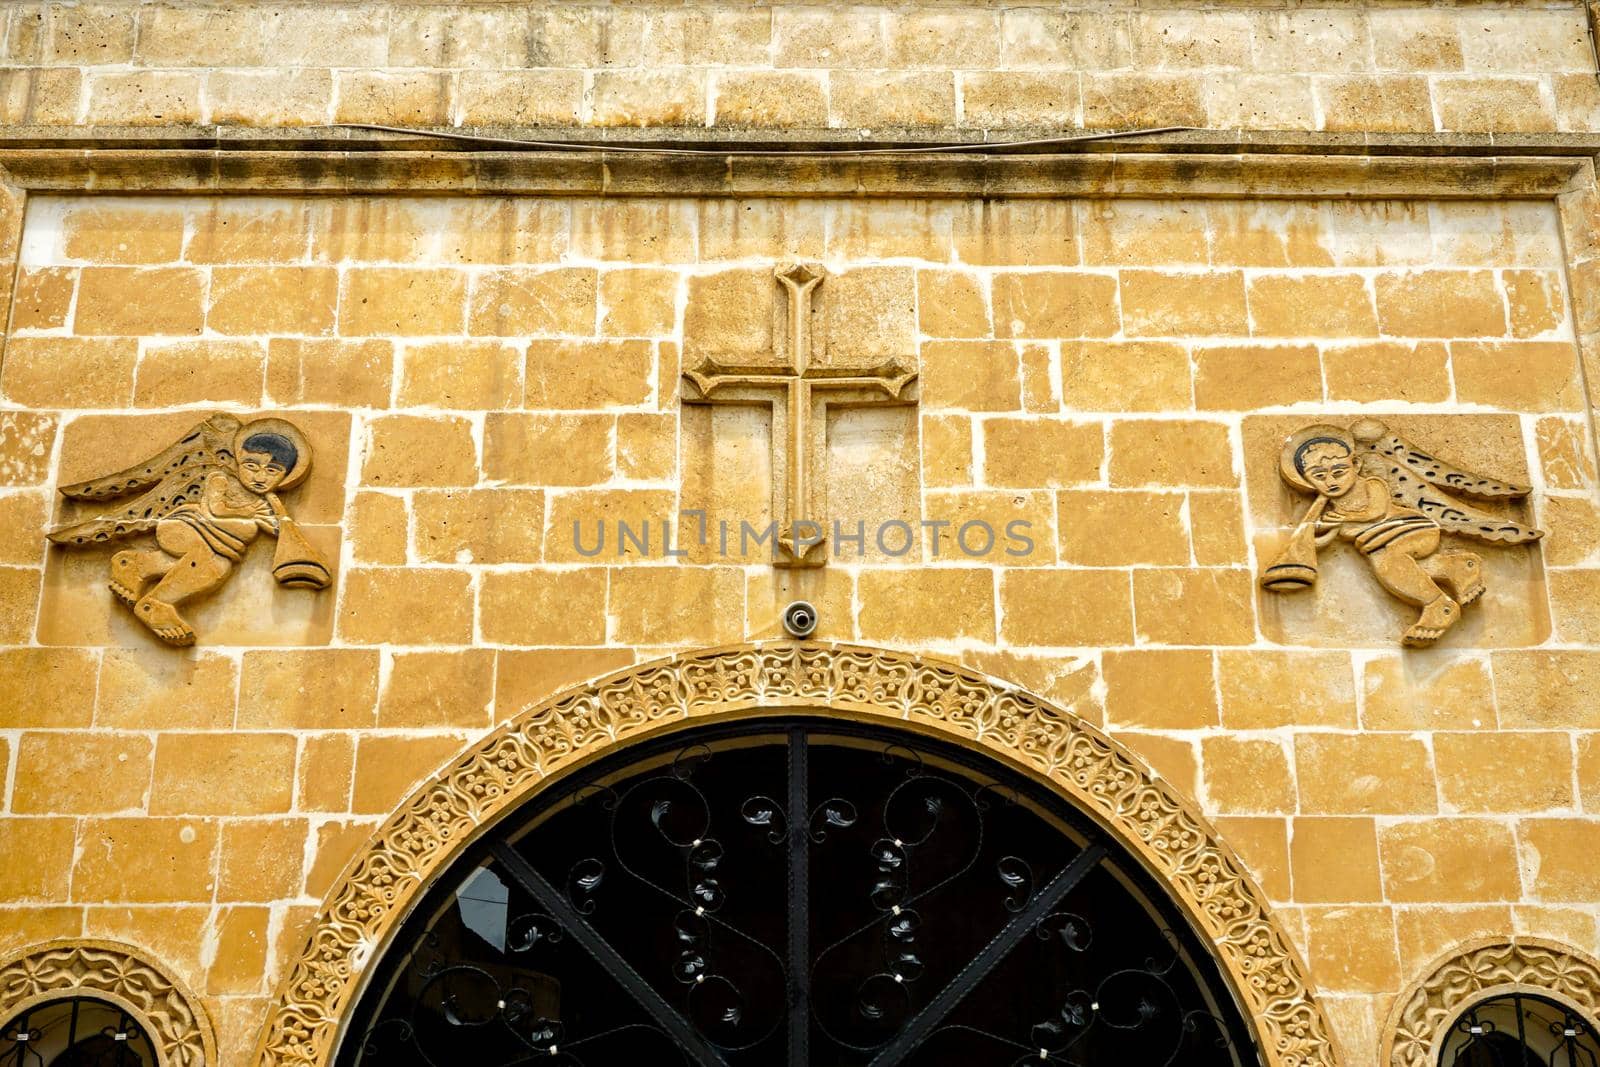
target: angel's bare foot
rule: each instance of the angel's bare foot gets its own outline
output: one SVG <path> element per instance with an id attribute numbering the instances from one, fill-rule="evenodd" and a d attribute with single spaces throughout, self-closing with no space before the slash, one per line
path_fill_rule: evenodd
<path id="1" fill-rule="evenodd" d="M 1439 555 L 1441 576 L 1451 587 L 1456 601 L 1462 608 L 1476 600 L 1485 592 L 1482 576 L 1481 556 L 1465 551 L 1450 551 Z"/>
<path id="2" fill-rule="evenodd" d="M 1460 614 L 1459 605 L 1449 596 L 1441 595 L 1424 607 L 1418 621 L 1403 634 L 1403 644 L 1413 647 L 1424 647 L 1432 644 L 1458 621 Z"/>
<path id="3" fill-rule="evenodd" d="M 131 607 L 137 602 L 146 583 L 138 565 L 138 554 L 131 551 L 122 551 L 115 554 L 111 560 L 108 586 L 111 592 L 121 601 Z"/>
<path id="4" fill-rule="evenodd" d="M 162 640 L 176 646 L 188 646 L 194 643 L 196 635 L 192 627 L 181 617 L 173 606 L 148 596 L 139 600 L 135 606 L 135 616 Z"/>

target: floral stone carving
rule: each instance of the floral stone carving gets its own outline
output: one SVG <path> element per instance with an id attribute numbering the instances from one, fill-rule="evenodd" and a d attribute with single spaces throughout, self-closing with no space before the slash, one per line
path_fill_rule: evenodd
<path id="1" fill-rule="evenodd" d="M 331 583 L 331 567 L 297 527 L 277 495 L 305 480 L 312 464 L 311 444 L 297 427 L 283 420 L 267 418 L 244 423 L 229 414 L 216 414 L 151 459 L 104 477 L 62 487 L 59 492 L 68 499 L 95 501 L 119 498 L 144 489 L 134 501 L 100 516 L 51 530 L 49 540 L 68 547 L 85 546 L 154 533 L 156 550 L 122 550 L 112 557 L 108 585 L 113 595 L 132 609 L 135 617 L 163 641 L 176 646 L 192 645 L 197 634 L 177 609 L 182 603 L 208 595 L 223 585 L 252 542 L 262 532 L 278 539 L 272 572 L 282 585 L 322 589 Z"/>
<path id="2" fill-rule="evenodd" d="M 1560 1000 L 1595 1021 L 1600 1010 L 1600 962 L 1568 946 L 1536 938 L 1487 939 L 1466 945 L 1435 963 L 1424 978 L 1399 997 L 1386 1025 L 1381 1063 L 1385 1067 L 1432 1067 L 1439 1062 L 1440 1049 L 1457 1017 L 1474 1003 L 1513 991 Z"/>
<path id="3" fill-rule="evenodd" d="M 902 724 L 976 748 L 1044 779 L 1099 821 L 1169 887 L 1236 991 L 1269 1067 L 1335 1067 L 1338 1061 L 1329 1028 L 1299 958 L 1244 868 L 1200 814 L 1125 749 L 1080 719 L 1033 696 L 953 665 L 876 648 L 779 642 L 709 650 L 636 666 L 530 708 L 462 753 L 403 802 L 332 887 L 305 941 L 291 960 L 257 1049 L 257 1067 L 331 1064 L 339 1030 L 369 968 L 420 892 L 484 828 L 568 768 L 577 767 L 619 742 L 645 738 L 718 716 L 813 709 L 841 716 Z"/>
<path id="4" fill-rule="evenodd" d="M 1397 598 L 1422 610 L 1416 622 L 1403 633 L 1402 642 L 1409 646 L 1429 646 L 1459 621 L 1462 610 L 1483 594 L 1482 558 L 1474 552 L 1440 546 L 1445 531 L 1484 541 L 1517 544 L 1538 540 L 1544 532 L 1477 509 L 1456 498 L 1456 493 L 1484 500 L 1521 500 L 1530 489 L 1467 472 L 1423 452 L 1375 419 L 1359 419 L 1347 430 L 1326 423 L 1306 427 L 1287 438 L 1280 456 L 1279 473 L 1288 486 L 1316 497 L 1293 531 L 1286 549 L 1260 575 L 1261 586 L 1278 594 L 1308 589 L 1317 578 L 1317 550 L 1336 540 L 1351 541 L 1368 562 L 1380 586 Z"/>
<path id="5" fill-rule="evenodd" d="M 141 957 L 136 949 L 110 941 L 70 940 L 43 944 L 0 962 L 0 1020 L 7 1019 L 28 1008 L 63 997 L 89 996 L 111 1001 L 135 1015 L 160 1057 L 160 1067 L 210 1067 L 218 1063 L 216 1044 L 211 1025 L 196 997 L 175 978 Z"/>

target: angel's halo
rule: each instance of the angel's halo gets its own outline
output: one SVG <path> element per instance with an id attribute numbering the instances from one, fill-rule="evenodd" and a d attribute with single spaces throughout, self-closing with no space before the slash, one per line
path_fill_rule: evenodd
<path id="1" fill-rule="evenodd" d="M 1286 438 L 1280 457 L 1280 474 L 1286 483 L 1303 492 L 1316 493 L 1316 489 L 1300 472 L 1296 463 L 1297 457 L 1306 446 L 1315 441 L 1326 441 L 1337 442 L 1345 446 L 1353 458 L 1357 453 L 1355 441 L 1349 430 L 1330 424 L 1314 424 L 1302 428 Z"/>
<path id="2" fill-rule="evenodd" d="M 234 453 L 236 457 L 244 452 L 244 442 L 250 437 L 259 433 L 267 433 L 279 435 L 290 441 L 296 449 L 297 458 L 294 467 L 287 472 L 275 491 L 280 492 L 298 485 L 309 473 L 312 460 L 312 450 L 310 442 L 298 428 L 285 420 L 274 418 L 262 418 L 245 423 L 236 433 L 234 439 Z"/>

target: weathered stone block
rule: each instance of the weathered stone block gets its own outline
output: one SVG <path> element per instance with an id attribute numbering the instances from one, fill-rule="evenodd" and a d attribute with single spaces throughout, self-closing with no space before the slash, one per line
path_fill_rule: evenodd
<path id="1" fill-rule="evenodd" d="M 204 316 L 202 297 L 205 278 L 199 270 L 179 267 L 85 267 L 80 274 L 78 298 L 74 318 L 75 332 L 87 335 L 192 335 L 201 333 Z"/>
<path id="2" fill-rule="evenodd" d="M 150 782 L 152 741 L 138 734 L 72 731 L 68 732 L 27 732 L 18 739 L 15 777 L 11 789 L 11 811 L 22 814 L 100 814 L 142 809 Z"/>
<path id="3" fill-rule="evenodd" d="M 1119 328 L 1116 278 L 1109 274 L 1078 272 L 1044 272 L 1031 271 L 997 273 L 992 280 L 995 332 L 1000 337 L 1059 338 L 1104 337 L 1114 335 Z"/>
<path id="4" fill-rule="evenodd" d="M 1218 722 L 1218 706 L 1212 654 L 1205 650 L 1109 650 L 1102 655 L 1102 673 L 1106 687 L 1105 708 L 1108 725 L 1163 730 L 1215 727 Z"/>
<path id="5" fill-rule="evenodd" d="M 1583 405 L 1578 350 L 1569 342 L 1506 342 L 1497 344 L 1459 342 L 1451 344 L 1451 361 L 1459 401 L 1534 412 L 1579 410 Z"/>
<path id="6" fill-rule="evenodd" d="M 563 689 L 623 668 L 634 662 L 634 652 L 625 648 L 552 648 L 525 650 L 501 649 L 497 655 L 497 682 L 495 694 L 495 722 L 503 722 Z"/>
<path id="7" fill-rule="evenodd" d="M 77 271 L 71 268 L 57 267 L 42 267 L 37 269 L 20 268 L 17 275 L 15 296 L 12 305 L 12 327 L 14 331 L 56 329 L 67 324 L 76 288 Z"/>
<path id="8" fill-rule="evenodd" d="M 474 648 L 444 652 L 422 651 L 392 653 L 379 704 L 378 723 L 380 727 L 408 729 L 483 728 L 492 721 L 495 659 L 494 650 Z M 501 575 L 486 574 L 484 598 L 488 596 L 487 582 Z"/>
<path id="9" fill-rule="evenodd" d="M 525 405 L 532 408 L 588 409 L 637 406 L 651 399 L 656 352 L 650 342 L 638 340 L 580 342 L 535 340 L 529 343 L 526 356 L 525 387 Z"/>
<path id="10" fill-rule="evenodd" d="M 265 346 L 255 341 L 206 340 L 146 344 L 135 371 L 134 404 L 140 407 L 167 407 L 200 403 L 214 403 L 259 406 L 267 353 Z"/>
<path id="11" fill-rule="evenodd" d="M 156 205 L 144 200 L 134 201 L 115 198 L 99 204 L 92 199 L 71 204 L 61 218 L 61 248 L 68 259 L 85 261 L 96 266 L 173 263 L 179 260 L 184 238 L 185 220 L 182 205 Z"/>
<path id="12" fill-rule="evenodd" d="M 464 410 L 500 409 L 520 406 L 523 396 L 523 355 L 519 348 L 507 343 L 452 340 L 411 344 L 403 349 L 400 362 L 400 378 L 397 396 L 397 405 Z"/>
<path id="13" fill-rule="evenodd" d="M 256 815 L 288 812 L 295 782 L 296 740 L 293 734 L 250 731 L 231 733 L 168 733 L 161 735 L 156 751 L 155 768 L 150 787 L 150 810 L 153 815 Z"/>
<path id="14" fill-rule="evenodd" d="M 95 717 L 97 727 L 143 730 L 191 729 L 196 730 L 226 729 L 233 725 L 238 672 L 234 661 L 227 656 L 202 653 L 169 654 L 164 650 L 114 649 L 106 650 L 100 666 Z"/>
<path id="15" fill-rule="evenodd" d="M 429 567 L 353 568 L 343 575 L 344 587 L 340 604 L 338 631 L 343 640 L 353 644 L 393 644 L 416 645 L 472 643 L 474 604 L 471 574 L 464 571 Z"/>
<path id="16" fill-rule="evenodd" d="M 1016 411 L 1021 409 L 1021 390 L 1018 353 L 1015 346 L 1007 342 L 949 341 L 924 343 L 921 348 L 921 384 L 923 405 L 929 409 L 949 408 L 973 411 Z"/>
<path id="17" fill-rule="evenodd" d="M 1494 813 L 1546 810 L 1569 807 L 1574 803 L 1571 772 L 1573 753 L 1570 738 L 1562 733 L 1523 733 L 1504 730 L 1492 732 L 1438 733 L 1433 740 L 1442 801 L 1461 812 Z"/>
<path id="18" fill-rule="evenodd" d="M 370 123 L 412 127 L 443 126 L 449 123 L 450 79 L 446 74 L 429 72 L 368 70 L 340 70 L 335 73 L 337 88 L 335 121 L 343 123 Z"/>
<path id="19" fill-rule="evenodd" d="M 354 736 L 348 732 L 307 735 L 303 742 L 297 771 L 296 804 L 298 810 L 316 812 L 341 812 L 349 810 L 354 767 L 355 749 Z"/>
<path id="20" fill-rule="evenodd" d="M 601 645 L 607 640 L 606 628 L 608 575 L 603 566 L 582 569 L 553 571 L 527 570 L 489 572 L 482 576 L 479 609 L 479 626 L 485 640 L 497 644 L 546 646 Z"/>
<path id="21" fill-rule="evenodd" d="M 1393 336 L 1454 338 L 1479 336 L 1500 337 L 1507 331 L 1505 306 L 1490 271 L 1429 271 L 1379 274 L 1375 280 L 1377 308 L 1382 333 Z"/>
<path id="22" fill-rule="evenodd" d="M 619 644 L 677 645 L 710 645 L 736 640 L 742 635 L 744 615 L 744 575 L 732 567 L 694 568 L 679 566 L 639 566 L 614 568 L 611 572 L 609 638 Z"/>
<path id="23" fill-rule="evenodd" d="M 596 323 L 597 272 L 591 268 L 558 268 L 545 270 L 508 269 L 486 272 L 474 279 L 469 315 L 469 330 L 472 334 L 506 336 L 593 335 Z"/>
<path id="24" fill-rule="evenodd" d="M 544 493 L 541 489 L 453 489 L 418 491 L 412 502 L 415 553 L 421 562 L 471 564 L 535 563 L 540 559 L 544 525 Z"/>
<path id="25" fill-rule="evenodd" d="M 331 333 L 334 325 L 338 282 L 337 272 L 331 268 L 308 267 L 265 267 L 231 268 L 218 266 L 211 273 L 207 325 L 218 333 L 249 335 L 274 334 L 320 335 Z"/>
<path id="26" fill-rule="evenodd" d="M 1110 426 L 1110 453 L 1108 471 L 1111 485 L 1122 487 L 1155 485 L 1220 487 L 1238 485 L 1239 479 L 1233 465 L 1233 448 L 1228 427 L 1225 423 L 1182 419 L 1116 420 Z"/>
<path id="27" fill-rule="evenodd" d="M 611 441 L 613 418 L 607 415 L 576 413 L 532 413 L 492 412 L 486 417 L 484 431 L 484 475 L 489 481 L 516 484 L 553 486 L 598 484 L 610 479 L 613 471 Z"/>
<path id="28" fill-rule="evenodd" d="M 1129 337 L 1245 336 L 1251 332 L 1246 307 L 1243 274 L 1235 271 L 1216 271 L 1189 273 L 1137 270 L 1120 271 L 1121 305 L 1123 328 Z"/>
<path id="29" fill-rule="evenodd" d="M 265 391 L 269 399 L 285 405 L 315 404 L 336 405 L 354 408 L 386 408 L 390 405 L 395 363 L 392 341 L 380 339 L 348 340 L 273 337 L 268 343 Z"/>
<path id="30" fill-rule="evenodd" d="M 1294 899 L 1304 903 L 1370 903 L 1383 900 L 1375 821 L 1369 818 L 1325 817 L 1303 817 L 1294 819 L 1291 855 Z"/>
<path id="31" fill-rule="evenodd" d="M 1028 569 L 1005 572 L 1000 582 L 1001 636 L 1008 644 L 1047 647 L 1095 647 L 1132 644 L 1132 606 L 1126 570 L 1054 569 Z M 868 603 L 863 588 L 862 603 Z"/>
<path id="32" fill-rule="evenodd" d="M 8 902 L 32 901 L 40 904 L 67 900 L 74 861 L 74 845 L 77 820 L 66 818 L 0 819 L 0 849 L 8 856 L 29 858 L 27 863 L 12 862 L 0 865 L 0 900 Z M 7 924 L 11 921 L 8 911 Z"/>
<path id="33" fill-rule="evenodd" d="M 1186 410 L 1194 406 L 1189 354 L 1183 344 L 1155 342 L 1062 341 L 1060 348 L 1062 402 L 1065 410 L 1096 411 L 1157 411 Z"/>
<path id="34" fill-rule="evenodd" d="M 546 562 L 583 563 L 658 561 L 666 560 L 669 540 L 663 532 L 663 523 L 678 523 L 678 499 L 672 490 L 648 489 L 598 489 L 549 493 L 548 526 L 550 533 L 545 545 Z M 672 550 L 681 550 L 685 537 L 670 538 Z"/>
<path id="35" fill-rule="evenodd" d="M 1305 733 L 1295 736 L 1296 771 L 1302 811 L 1309 814 L 1390 814 L 1431 813 L 1438 809 L 1432 762 L 1425 741 L 1408 735 Z"/>
<path id="36" fill-rule="evenodd" d="M 1278 740 L 1241 738 L 1228 736 L 1205 736 L 1201 741 L 1203 773 L 1208 804 L 1218 810 L 1230 813 L 1286 813 L 1296 809 L 1295 789 L 1287 754 Z"/>
<path id="37" fill-rule="evenodd" d="M 1246 571 L 1228 568 L 1198 568 L 1187 570 L 1134 570 L 1133 585 L 1138 634 L 1142 640 L 1160 644 L 1195 645 L 1212 644 L 1229 645 L 1254 643 L 1255 633 L 1251 575 Z"/>
<path id="38" fill-rule="evenodd" d="M 359 814 L 385 814 L 391 811 L 421 782 L 435 773 L 464 747 L 464 738 L 452 735 L 436 736 L 416 735 L 410 736 L 377 735 L 361 737 L 358 742 L 351 810 Z"/>
<path id="39" fill-rule="evenodd" d="M 462 332 L 466 276 L 455 270 L 374 267 L 348 269 L 342 276 L 339 303 L 339 333 L 349 336 L 403 336 L 457 334 Z"/>
<path id="40" fill-rule="evenodd" d="M 1355 907 L 1342 906 L 1329 908 L 1308 908 L 1305 912 L 1308 954 L 1317 961 L 1315 974 L 1320 989 L 1340 993 L 1390 993 L 1400 985 L 1402 978 L 1398 962 L 1392 909 L 1383 906 Z"/>
<path id="41" fill-rule="evenodd" d="M 366 485 L 390 488 L 399 487 L 471 485 L 478 481 L 477 453 L 469 421 L 459 416 L 434 417 L 405 415 L 388 415 L 369 421 L 363 454 L 362 481 Z"/>
<path id="42" fill-rule="evenodd" d="M 311 826 L 304 818 L 229 820 L 222 823 L 217 900 L 224 902 L 255 902 L 283 900 L 299 896 L 302 884 L 304 857 Z"/>
<path id="43" fill-rule="evenodd" d="M 711 84 L 714 124 L 725 126 L 767 128 L 777 127 L 822 128 L 828 124 L 828 103 L 825 77 L 819 74 L 785 71 L 752 70 L 717 72 Z"/>
<path id="44" fill-rule="evenodd" d="M 1104 455 L 1104 430 L 1099 422 L 1013 417 L 1002 417 L 982 420 L 983 468 L 984 480 L 990 485 L 1021 488 L 1066 486 L 1100 482 Z"/>
<path id="45" fill-rule="evenodd" d="M 1308 345 L 1252 345 L 1197 348 L 1194 352 L 1195 368 L 1194 393 L 1196 407 L 1207 410 L 1244 410 L 1322 399 L 1322 373 L 1316 347 Z"/>
<path id="46" fill-rule="evenodd" d="M 85 819 L 80 830 L 81 848 L 75 860 L 72 875 L 73 896 L 79 901 L 127 904 L 185 902 L 210 902 L 214 892 L 214 866 L 219 840 L 219 826 L 216 820 L 128 816 Z"/>
<path id="47" fill-rule="evenodd" d="M 1400 822 L 1382 826 L 1378 832 L 1387 898 L 1395 902 L 1441 903 L 1510 900 L 1520 899 L 1522 889 L 1512 830 L 1500 820 L 1457 818 Z"/>
<path id="48" fill-rule="evenodd" d="M 1322 360 L 1329 400 L 1350 400 L 1365 402 L 1405 401 L 1423 403 L 1442 403 L 1449 399 L 1451 391 L 1449 351 L 1443 342 L 1374 342 L 1362 344 L 1331 345 L 1323 347 Z"/>
<path id="49" fill-rule="evenodd" d="M 322 649 L 250 651 L 243 655 L 237 724 L 240 728 L 343 729 L 373 726 L 380 663 L 377 651 L 326 648 Z"/>
<path id="50" fill-rule="evenodd" d="M 677 272 L 665 269 L 640 268 L 607 271 L 600 277 L 599 300 L 599 334 L 609 337 L 638 337 L 669 336 L 674 334 L 681 281 Z"/>
<path id="51" fill-rule="evenodd" d="M 1063 490 L 1057 494 L 1062 562 L 1083 566 L 1185 566 L 1190 560 L 1189 536 L 1183 514 L 1185 498 L 1182 494 L 1135 491 Z"/>

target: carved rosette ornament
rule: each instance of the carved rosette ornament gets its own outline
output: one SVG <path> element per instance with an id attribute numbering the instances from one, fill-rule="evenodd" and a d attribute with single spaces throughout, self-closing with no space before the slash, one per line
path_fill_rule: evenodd
<path id="1" fill-rule="evenodd" d="M 127 1010 L 143 1028 L 160 1058 L 159 1067 L 212 1067 L 219 1062 L 212 1026 L 198 999 L 178 980 L 140 955 L 139 950 L 116 942 L 93 940 L 62 940 L 37 946 L 0 961 L 0 1021 L 31 1007 L 60 998 L 84 996 L 106 1000 Z"/>
<path id="2" fill-rule="evenodd" d="M 871 721 L 892 721 L 979 748 L 1049 781 L 1102 823 L 1168 885 L 1219 958 L 1272 1067 L 1333 1067 L 1337 1062 L 1330 1030 L 1298 958 L 1243 867 L 1197 811 L 1123 748 L 1073 715 L 1024 692 L 950 664 L 859 646 L 771 643 L 708 650 L 634 667 L 530 708 L 476 744 L 408 798 L 351 863 L 325 900 L 312 931 L 291 963 L 258 1047 L 258 1067 L 330 1064 L 344 1013 L 353 1002 L 364 970 L 384 947 L 418 892 L 483 828 L 536 792 L 551 777 L 621 742 L 683 727 L 708 717 L 810 708 Z"/>
<path id="3" fill-rule="evenodd" d="M 1487 939 L 1470 943 L 1435 962 L 1423 979 L 1399 997 L 1386 1025 L 1381 1063 L 1386 1067 L 1435 1067 L 1454 1020 L 1475 1003 L 1513 991 L 1562 1001 L 1600 1026 L 1600 961 L 1572 948 L 1553 941 L 1521 937 L 1512 939 Z"/>

